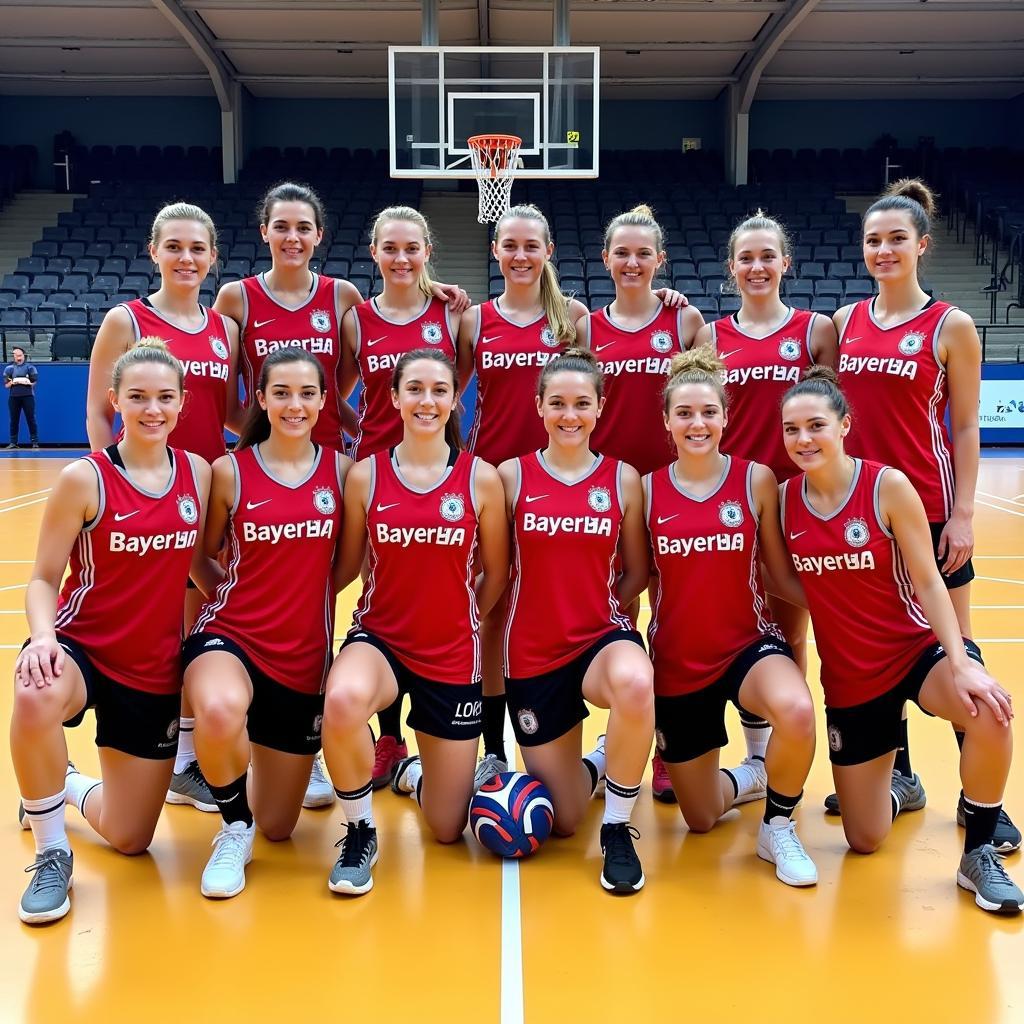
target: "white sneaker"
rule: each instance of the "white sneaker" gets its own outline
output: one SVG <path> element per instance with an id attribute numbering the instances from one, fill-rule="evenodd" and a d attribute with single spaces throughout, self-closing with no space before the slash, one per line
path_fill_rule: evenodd
<path id="1" fill-rule="evenodd" d="M 589 754 L 599 754 L 602 762 L 606 765 L 606 734 L 603 733 L 598 736 L 594 750 Z M 606 791 L 606 767 L 605 770 L 600 772 L 598 779 L 593 792 L 592 796 L 599 797 L 604 795 Z M 590 760 L 592 764 L 596 764 L 593 758 L 588 755 L 584 755 L 584 759 Z"/>
<path id="2" fill-rule="evenodd" d="M 233 822 L 222 827 L 212 842 L 214 850 L 202 874 L 201 891 L 203 895 L 212 898 L 230 898 L 241 892 L 245 886 L 245 867 L 252 859 L 255 825 L 247 826 L 242 822 Z"/>
<path id="3" fill-rule="evenodd" d="M 762 821 L 760 827 L 757 843 L 757 855 L 762 859 L 775 864 L 777 877 L 786 884 L 797 887 L 815 885 L 818 879 L 816 866 L 804 849 L 797 835 L 795 822 L 787 820 L 784 824 L 772 825 Z"/>
<path id="4" fill-rule="evenodd" d="M 480 791 L 478 790 L 496 776 L 509 770 L 507 763 L 494 754 L 487 754 L 478 761 L 474 777 L 474 792 Z"/>
<path id="5" fill-rule="evenodd" d="M 335 790 L 331 781 L 328 776 L 320 754 L 317 754 L 313 761 L 310 778 L 303 801 L 303 808 L 318 808 L 332 806 L 335 800 Z"/>
<path id="6" fill-rule="evenodd" d="M 731 806 L 736 806 L 749 802 L 765 799 L 767 786 L 767 774 L 765 762 L 758 758 L 745 758 L 740 764 L 729 770 L 736 782 L 738 789 L 737 794 Z"/>

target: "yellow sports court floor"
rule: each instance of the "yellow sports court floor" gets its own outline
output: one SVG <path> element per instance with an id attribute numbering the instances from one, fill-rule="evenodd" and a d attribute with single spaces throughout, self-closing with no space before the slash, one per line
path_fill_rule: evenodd
<path id="1" fill-rule="evenodd" d="M 7 756 L 0 767 L 0 1021 L 120 1021 L 353 1020 L 432 1022 L 721 1021 L 1024 1021 L 1024 916 L 1008 919 L 982 913 L 954 881 L 962 834 L 955 824 L 956 748 L 950 728 L 911 711 L 911 755 L 930 796 L 926 810 L 900 818 L 882 851 L 868 858 L 847 852 L 839 821 L 821 812 L 830 781 L 824 732 L 799 816 L 801 837 L 819 867 L 820 883 L 809 891 L 785 887 L 753 852 L 761 804 L 735 809 L 707 836 L 689 836 L 676 808 L 655 803 L 646 785 L 634 817 L 648 886 L 635 897 L 614 899 L 599 887 L 598 801 L 576 838 L 549 841 L 532 861 L 504 865 L 467 837 L 462 844 L 443 848 L 429 839 L 412 801 L 383 790 L 374 803 L 382 844 L 372 893 L 353 900 L 331 894 L 325 884 L 341 829 L 338 810 L 303 811 L 292 841 L 274 845 L 258 837 L 245 891 L 232 901 L 210 902 L 199 894 L 199 881 L 217 819 L 186 807 L 167 807 L 150 853 L 130 860 L 103 847 L 72 808 L 67 815 L 75 854 L 75 883 L 70 916 L 52 926 L 32 929 L 19 923 L 16 908 L 33 854 L 32 839 L 16 823 L 17 788 Z M 1024 456 L 984 458 L 978 496 L 974 623 L 989 666 L 1024 704 Z M 26 629 L 22 609 L 43 504 L 64 459 L 26 456 L 0 461 L 0 674 L 7 680 Z M 68 737 L 71 755 L 85 772 L 97 770 L 90 719 Z M 1005 805 L 1019 824 L 1024 822 L 1024 769 L 1018 761 L 1011 775 Z M 351 588 L 340 598 L 337 631 L 343 633 L 356 595 Z M 722 754 L 725 765 L 743 756 L 736 722 L 736 741 Z M 1024 883 L 1020 853 L 1008 858 L 1009 871 Z M 587 721 L 588 742 L 602 729 L 597 713 Z M 0 707 L 9 719 L 10 683 L 4 683 Z M 821 706 L 812 652 L 811 689 Z"/>

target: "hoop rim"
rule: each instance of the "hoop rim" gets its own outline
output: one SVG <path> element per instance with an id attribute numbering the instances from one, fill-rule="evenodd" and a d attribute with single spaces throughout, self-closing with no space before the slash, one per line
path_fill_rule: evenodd
<path id="1" fill-rule="evenodd" d="M 512 134 L 491 133 L 477 135 L 467 138 L 467 147 L 482 151 L 507 149 L 523 145 L 521 137 Z"/>

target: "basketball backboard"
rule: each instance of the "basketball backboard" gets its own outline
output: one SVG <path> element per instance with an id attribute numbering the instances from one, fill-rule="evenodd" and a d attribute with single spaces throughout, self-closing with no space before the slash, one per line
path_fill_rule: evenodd
<path id="1" fill-rule="evenodd" d="M 474 178 L 466 139 L 474 135 L 504 133 L 523 138 L 516 178 L 593 178 L 598 176 L 599 132 L 599 47 L 389 47 L 389 113 L 391 176 L 398 178 Z"/>

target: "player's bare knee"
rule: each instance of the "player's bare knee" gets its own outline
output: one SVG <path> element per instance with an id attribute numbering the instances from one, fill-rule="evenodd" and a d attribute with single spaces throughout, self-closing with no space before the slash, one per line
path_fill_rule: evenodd
<path id="1" fill-rule="evenodd" d="M 155 829 L 143 830 L 129 825 L 124 827 L 105 828 L 105 837 L 110 845 L 119 853 L 128 856 L 137 856 L 147 852 L 152 842 Z"/>
<path id="2" fill-rule="evenodd" d="M 195 707 L 195 732 L 206 743 L 230 742 L 244 727 L 247 709 L 243 702 L 230 695 L 211 696 Z"/>
<path id="3" fill-rule="evenodd" d="M 272 817 L 265 819 L 256 816 L 256 824 L 263 836 L 271 842 L 283 842 L 292 836 L 296 822 L 292 820 L 284 820 Z"/>
<path id="4" fill-rule="evenodd" d="M 863 826 L 843 825 L 848 845 L 855 852 L 859 854 L 868 855 L 877 851 L 888 834 L 889 828 L 873 829 Z"/>
<path id="5" fill-rule="evenodd" d="M 809 694 L 784 701 L 777 709 L 773 722 L 773 731 L 794 741 L 806 741 L 814 739 L 816 726 L 814 707 Z"/>
<path id="6" fill-rule="evenodd" d="M 680 808 L 683 818 L 690 832 L 705 834 L 711 831 L 717 823 L 719 816 L 715 815 L 705 808 Z"/>
<path id="7" fill-rule="evenodd" d="M 34 686 L 26 687 L 17 682 L 15 690 L 12 719 L 20 733 L 46 731 L 60 725 L 63 717 L 64 701 L 62 696 L 51 686 L 40 688 Z"/>
<path id="8" fill-rule="evenodd" d="M 428 820 L 428 824 L 437 842 L 448 845 L 459 841 L 464 833 L 467 819 L 465 815 L 457 819 L 450 818 L 433 821 Z"/>
<path id="9" fill-rule="evenodd" d="M 325 700 L 322 728 L 326 733 L 343 735 L 364 728 L 370 716 L 362 695 L 342 686 L 337 686 L 328 690 Z"/>
<path id="10" fill-rule="evenodd" d="M 625 672 L 611 680 L 611 687 L 615 711 L 631 718 L 642 718 L 653 714 L 654 703 L 653 680 L 650 672 L 640 669 Z"/>

